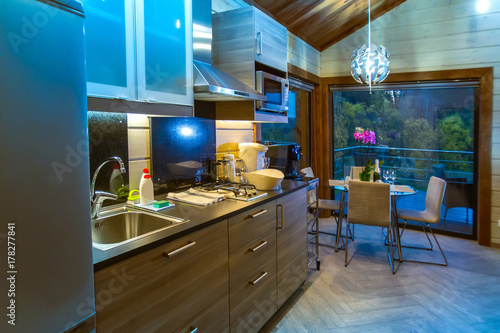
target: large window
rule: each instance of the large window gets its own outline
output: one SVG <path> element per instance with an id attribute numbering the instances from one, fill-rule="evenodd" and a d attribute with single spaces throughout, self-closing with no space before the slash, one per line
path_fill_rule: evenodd
<path id="1" fill-rule="evenodd" d="M 431 175 L 445 179 L 448 183 L 442 208 L 442 221 L 435 228 L 472 235 L 474 227 L 473 221 L 474 199 L 474 122 L 475 115 L 474 94 L 477 82 L 437 82 L 422 84 L 401 84 L 378 86 L 371 92 L 361 86 L 349 87 L 332 87 L 334 130 L 334 171 L 336 179 L 344 177 L 352 165 L 364 164 L 368 158 L 384 160 L 382 170 L 396 171 L 396 182 L 412 186 L 419 191 L 416 195 L 398 199 L 398 207 L 424 210 L 426 189 Z M 354 132 L 371 131 L 375 133 L 376 141 L 364 143 L 356 140 Z"/>

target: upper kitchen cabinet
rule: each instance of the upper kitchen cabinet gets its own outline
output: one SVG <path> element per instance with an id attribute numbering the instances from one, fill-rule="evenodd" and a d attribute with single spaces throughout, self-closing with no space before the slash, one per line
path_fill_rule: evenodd
<path id="1" fill-rule="evenodd" d="M 87 74 L 87 90 L 89 96 L 130 99 L 136 99 L 135 76 L 133 8 L 133 0 L 117 1 L 83 0 L 86 18 L 85 19 L 86 58 Z"/>
<path id="2" fill-rule="evenodd" d="M 164 1 L 145 0 L 136 2 L 137 60 L 138 95 L 139 100 L 155 102 L 165 102 L 184 105 L 193 105 L 193 82 L 192 27 L 192 15 L 191 0 L 178 0 Z"/>
<path id="3" fill-rule="evenodd" d="M 219 13 L 213 15 L 213 62 L 215 66 L 234 76 L 251 87 L 255 87 L 255 78 L 256 62 L 260 63 L 285 73 L 287 72 L 287 29 L 254 7 L 246 7 L 240 9 Z"/>
<path id="4" fill-rule="evenodd" d="M 255 28 L 255 60 L 261 63 L 285 72 L 287 71 L 287 32 L 286 28 L 259 10 L 252 6 L 254 10 Z"/>
<path id="5" fill-rule="evenodd" d="M 89 106 L 89 110 L 98 111 L 126 112 L 178 116 L 193 116 L 192 27 L 192 9 L 191 0 L 175 0 L 165 1 L 143 0 L 106 1 L 98 0 L 83 0 L 86 16 L 87 71 Z"/>

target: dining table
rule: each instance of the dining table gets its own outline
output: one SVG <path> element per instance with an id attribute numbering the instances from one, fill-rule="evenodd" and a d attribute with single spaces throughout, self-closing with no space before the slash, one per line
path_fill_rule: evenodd
<path id="1" fill-rule="evenodd" d="M 416 194 L 418 191 L 410 186 L 406 185 L 390 184 L 391 199 L 392 217 L 396 227 L 393 230 L 395 238 L 397 242 L 399 261 L 402 262 L 402 255 L 399 236 L 400 236 L 396 201 L 397 197 L 412 195 Z M 337 229 L 335 245 L 335 252 L 338 252 L 339 247 L 339 243 L 344 215 L 344 209 L 346 205 L 345 198 L 346 193 L 349 191 L 349 180 L 340 180 L 330 179 L 326 186 L 340 192 L 340 211 L 339 222 L 337 226 Z M 360 181 L 358 180 L 350 180 L 353 181 Z"/>

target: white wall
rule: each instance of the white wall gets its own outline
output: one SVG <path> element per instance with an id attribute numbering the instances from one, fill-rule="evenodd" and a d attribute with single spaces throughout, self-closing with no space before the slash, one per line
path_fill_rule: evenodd
<path id="1" fill-rule="evenodd" d="M 480 130 L 493 130 L 492 161 L 493 170 L 492 181 L 492 210 L 491 233 L 493 243 L 500 244 L 500 228 L 496 220 L 500 220 L 500 0 L 489 0 L 489 10 L 485 13 L 480 13 L 476 10 L 477 0 L 408 0 L 372 23 L 372 42 L 378 44 L 383 44 L 390 51 L 390 69 L 392 73 L 485 67 L 494 67 L 494 95 L 492 128 L 485 128 Z M 321 76 L 326 77 L 350 75 L 350 59 L 352 52 L 357 46 L 367 41 L 367 26 L 324 51 L 321 55 Z"/>

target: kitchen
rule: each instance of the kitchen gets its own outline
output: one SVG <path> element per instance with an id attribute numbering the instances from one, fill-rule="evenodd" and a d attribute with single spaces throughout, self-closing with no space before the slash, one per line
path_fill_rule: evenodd
<path id="1" fill-rule="evenodd" d="M 9 75 L 12 89 L 1 94 L 7 109 L 24 110 L 15 114 L 3 112 L 2 124 L 11 124 L 10 129 L 3 128 L 3 135 L 16 137 L 18 141 L 5 154 L 34 167 L 32 172 L 16 172 L 4 184 L 6 188 L 31 188 L 33 197 L 39 198 L 26 210 L 16 203 L 4 208 L 6 220 L 13 230 L 8 236 L 10 259 L 17 260 L 8 271 L 13 274 L 13 280 L 4 280 L 9 299 L 17 308 L 10 310 L 11 321 L 1 323 L 6 331 L 72 331 L 112 331 L 178 331 L 190 321 L 219 317 L 213 324 L 228 328 L 230 310 L 235 326 L 252 311 L 251 303 L 267 297 L 265 318 L 269 318 L 286 300 L 306 278 L 305 188 L 308 183 L 284 180 L 281 186 L 249 191 L 249 201 L 229 200 L 203 207 L 170 200 L 171 207 L 157 213 L 113 212 L 116 205 L 123 207 L 127 198 L 123 187 L 138 189 L 143 169 L 147 168 L 155 182 L 156 200 L 166 200 L 165 187 L 181 186 L 193 176 L 182 163 L 216 157 L 216 120 L 212 112 L 217 112 L 216 103 L 243 103 L 249 110 L 249 116 L 286 120 L 284 109 L 265 112 L 265 95 L 227 75 L 213 70 L 210 51 L 212 10 L 210 1 L 198 1 L 194 28 L 202 28 L 193 35 L 190 0 L 171 4 L 125 1 L 121 5 L 92 1 L 47 2 L 23 1 L 5 4 L 14 17 L 25 17 L 22 21 L 1 17 L 11 37 L 2 47 L 9 52 L 4 63 L 15 69 Z M 104 240 L 107 225 L 114 225 L 110 216 L 138 216 L 140 223 L 155 229 L 129 241 Z M 248 122 L 224 122 L 220 125 L 233 143 L 254 142 L 254 126 Z M 286 29 L 281 27 L 281 68 L 273 71 L 287 77 Z M 110 178 L 116 162 L 122 181 L 113 191 L 121 196 L 121 201 L 111 194 Z M 196 36 L 201 36 L 202 44 L 197 66 L 201 70 L 193 77 L 193 49 L 197 49 Z M 246 258 L 240 249 L 248 243 L 259 256 L 245 263 L 233 258 Z M 23 82 L 33 94 L 30 100 L 19 98 Z M 207 69 L 221 82 L 198 84 L 201 78 L 210 78 Z M 166 20 L 175 22 L 168 32 L 156 33 Z M 303 239 L 303 246 L 288 246 L 286 240 Z M 222 102 L 211 90 L 214 86 L 223 92 Z M 252 280 L 258 293 L 246 287 L 246 279 Z M 239 300 L 240 306 L 229 307 L 229 299 Z M 88 115 L 72 111 L 88 107 Z M 253 220 L 253 229 L 244 222 L 249 216 Z M 173 136 L 178 128 L 186 140 Z M 276 237 L 276 227 L 280 222 L 283 231 Z M 101 243 L 120 244 L 99 249 Z M 291 269 L 298 257 L 300 270 Z M 88 224 L 90 211 L 96 223 Z M 202 258 L 213 258 L 209 267 Z M 34 228 L 25 221 L 39 221 Z M 288 91 L 282 90 L 281 106 Z M 55 100 L 67 111 L 54 107 Z M 45 85 L 38 88 L 27 80 Z M 255 111 L 256 100 L 263 104 Z M 11 39 L 24 34 L 27 39 Z M 87 90 L 80 79 L 86 77 Z M 142 260 L 153 262 L 143 267 Z M 121 13 L 121 27 L 116 24 Z M 299 279 L 289 279 L 298 273 Z M 213 287 L 204 286 L 209 280 Z M 192 118 L 197 114 L 209 116 Z M 159 273 L 153 280 L 151 273 Z"/>
<path id="2" fill-rule="evenodd" d="M 7 146 L 1 157 L 16 160 L 15 165 L 3 163 L 2 226 L 2 247 L 14 239 L 17 243 L 17 265 L 10 269 L 16 278 L 2 282 L 2 291 L 14 290 L 17 299 L 3 292 L 17 308 L 9 310 L 11 323 L 2 322 L 2 331 L 23 332 L 93 331 L 94 327 L 94 308 L 97 313 L 97 331 L 194 331 L 196 319 L 233 330 L 241 324 L 243 331 L 258 330 L 307 278 L 307 267 L 290 263 L 306 249 L 280 249 L 290 235 L 268 238 L 281 223 L 291 217 L 260 215 L 253 217 L 261 227 L 242 231 L 236 219 L 241 212 L 248 216 L 266 211 L 291 216 L 292 220 L 300 219 L 305 212 L 305 183 L 283 180 L 280 190 L 267 192 L 267 197 L 245 202 L 230 200 L 205 207 L 196 207 L 171 201 L 175 206 L 157 214 L 179 217 L 184 220 L 170 228 L 105 251 L 93 249 L 88 224 L 91 209 L 88 190 L 95 171 L 109 156 L 120 156 L 125 163 L 123 176 L 130 189 L 137 189 L 144 168 L 149 168 L 155 181 L 167 164 L 201 160 L 216 153 L 216 148 L 227 142 L 241 143 L 259 141 L 262 121 L 283 122 L 283 113 L 257 111 L 257 101 L 209 101 L 196 98 L 196 81 L 193 77 L 190 19 L 187 10 L 191 1 L 182 2 L 176 10 L 182 11 L 184 18 L 175 18 L 170 43 L 179 43 L 173 53 L 171 48 L 162 51 L 169 55 L 158 61 L 158 51 L 148 43 L 166 36 L 147 33 L 146 24 L 161 24 L 162 16 L 152 14 L 150 23 L 133 19 L 155 11 L 153 7 L 140 7 L 142 2 L 126 0 L 121 12 L 109 4 L 114 26 L 109 32 L 102 31 L 92 54 L 81 33 L 83 15 L 80 9 L 71 8 L 70 1 L 58 1 L 55 8 L 42 1 L 31 9 L 32 1 L 24 0 L 3 10 L 0 21 L 8 36 L 1 44 L 2 76 L 8 79 L 9 87 L 2 92 L 2 140 L 17 143 Z M 287 31 L 285 51 L 285 67 L 262 66 L 253 59 L 245 65 L 228 66 L 222 70 L 254 88 L 254 72 L 262 69 L 319 84 L 320 53 Z M 231 273 L 231 258 L 253 239 L 258 247 L 265 242 L 262 265 L 245 265 L 256 285 L 266 286 L 266 292 L 247 294 L 230 283 L 241 280 L 244 268 Z M 188 145 L 198 148 L 181 155 L 185 145 L 175 146 L 176 138 L 165 137 L 157 141 L 161 127 L 187 128 L 187 123 L 196 135 Z M 324 180 L 328 179 L 328 166 L 326 148 L 308 147 L 301 142 L 302 150 L 310 149 L 311 164 L 322 165 L 317 171 Z M 194 264 L 188 268 L 175 261 L 172 267 L 162 268 L 160 260 L 185 258 L 172 253 L 193 243 L 203 246 L 191 254 L 184 252 Z M 240 319 L 252 311 L 233 304 L 256 301 L 252 297 L 261 297 L 259 315 L 253 317 L 255 326 L 249 327 Z M 100 80 L 109 73 L 98 67 L 99 63 L 127 69 L 112 79 L 115 84 L 103 84 Z M 99 177 L 96 189 L 106 191 L 114 163 L 107 163 Z M 238 8 L 239 1 L 214 1 L 211 9 L 222 14 L 229 5 Z M 174 79 L 166 78 L 163 67 L 148 66 L 148 60 L 179 69 Z M 217 53 L 217 37 L 214 32 L 213 64 L 223 67 L 224 52 Z M 267 278 L 279 276 L 280 271 L 290 276 L 290 285 L 266 282 Z M 88 113 L 77 117 L 61 110 L 81 110 L 88 102 Z M 30 192 L 13 200 L 9 190 L 15 188 Z M 192 288 L 169 289 L 169 284 L 191 282 Z M 118 33 L 120 25 L 126 29 L 119 39 L 110 38 L 105 33 Z M 172 173 L 167 169 L 162 179 L 168 188 Z M 237 75 L 245 67 L 251 68 L 250 78 Z M 88 101 L 81 79 L 87 75 Z M 71 188 L 70 196 L 61 193 L 61 187 Z M 83 2 L 86 20 L 92 16 Z M 159 155 L 173 160 L 164 160 L 158 168 Z M 303 233 L 305 226 L 297 225 L 296 233 Z M 33 97 L 29 101 L 24 94 L 26 88 Z M 332 68 L 325 67 L 325 74 L 331 76 Z M 260 36 L 262 42 L 267 37 L 265 30 Z M 155 198 L 163 201 L 166 195 L 162 194 Z M 104 210 L 114 200 L 106 200 Z M 322 194 L 327 197 L 329 190 L 325 187 Z M 62 34 L 57 25 L 66 26 Z M 83 68 L 85 51 L 87 72 Z M 245 95 L 251 92 L 232 89 Z M 57 113 L 52 105 L 58 100 Z M 110 52 L 101 52 L 108 47 L 111 42 Z M 99 311 L 103 319 L 100 330 Z M 211 258 L 204 262 L 198 258 Z"/>

